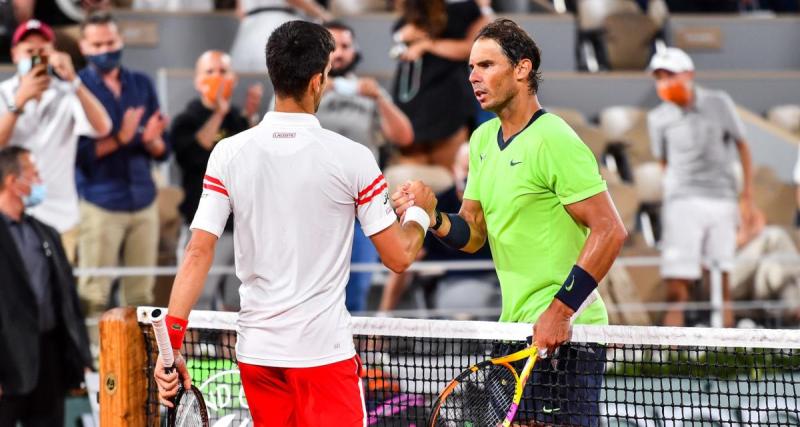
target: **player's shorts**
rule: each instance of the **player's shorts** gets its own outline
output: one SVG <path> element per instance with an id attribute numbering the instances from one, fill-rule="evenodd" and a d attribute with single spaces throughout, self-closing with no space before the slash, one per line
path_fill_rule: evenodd
<path id="1" fill-rule="evenodd" d="M 360 378 L 361 362 L 357 355 L 352 358 L 323 366 L 304 368 L 284 368 L 253 365 L 239 362 L 241 378 L 253 422 L 254 427 L 291 426 L 303 427 L 318 426 L 341 426 L 345 427 L 366 426 L 366 415 L 362 385 Z"/>
<path id="2" fill-rule="evenodd" d="M 537 360 L 526 386 L 514 421 L 521 423 L 533 421 L 551 426 L 566 426 L 597 427 L 600 421 L 600 398 L 605 368 L 606 350 L 604 345 L 593 343 L 568 343 L 561 346 L 554 357 Z M 493 351 L 495 357 L 515 352 L 522 349 L 524 345 L 497 345 Z M 515 368 L 521 370 L 525 360 L 515 363 Z"/>
<path id="3" fill-rule="evenodd" d="M 724 271 L 731 271 L 736 250 L 736 231 L 739 213 L 737 203 L 731 200 L 695 197 L 688 197 L 665 201 L 663 209 L 663 225 L 661 275 L 666 278 L 695 280 L 701 278 L 703 261 L 712 261 Z"/>

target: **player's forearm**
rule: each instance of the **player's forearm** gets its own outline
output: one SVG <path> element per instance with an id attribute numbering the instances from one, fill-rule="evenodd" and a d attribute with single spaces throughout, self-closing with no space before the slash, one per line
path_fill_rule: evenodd
<path id="1" fill-rule="evenodd" d="M 442 224 L 438 230 L 433 231 L 436 236 L 443 242 L 449 246 L 467 253 L 474 253 L 481 249 L 485 244 L 486 238 L 485 224 L 473 215 L 468 215 L 462 212 L 457 215 L 461 220 L 465 222 L 468 228 L 463 227 L 454 229 L 450 214 L 442 213 Z M 468 232 L 468 237 L 464 236 L 464 232 Z M 461 245 L 465 240 L 467 244 Z"/>
<path id="2" fill-rule="evenodd" d="M 170 297 L 168 311 L 169 315 L 183 319 L 187 319 L 192 308 L 202 291 L 204 284 L 213 261 L 213 249 L 197 247 L 190 242 L 185 252 L 185 256 L 175 280 Z"/>
<path id="3" fill-rule="evenodd" d="M 420 225 L 414 222 L 409 222 L 401 226 L 401 233 L 403 245 L 402 249 L 399 253 L 400 256 L 393 259 L 384 260 L 384 264 L 394 272 L 399 274 L 405 271 L 414 261 L 423 244 L 425 236 L 425 232 Z"/>
<path id="4" fill-rule="evenodd" d="M 583 248 L 577 261 L 577 264 L 597 281 L 602 280 L 608 272 L 618 255 L 627 237 L 627 232 L 621 222 L 613 218 L 609 218 L 590 228 L 590 234 Z"/>

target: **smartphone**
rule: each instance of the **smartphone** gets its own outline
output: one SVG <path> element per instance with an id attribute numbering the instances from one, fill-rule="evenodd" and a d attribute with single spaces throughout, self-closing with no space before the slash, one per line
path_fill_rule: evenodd
<path id="1" fill-rule="evenodd" d="M 32 63 L 32 67 L 35 67 L 40 64 L 46 64 L 46 69 L 45 73 L 51 76 L 56 77 L 60 79 L 60 76 L 55 72 L 53 68 L 48 62 L 48 56 L 40 55 L 33 55 L 31 58 Z"/>

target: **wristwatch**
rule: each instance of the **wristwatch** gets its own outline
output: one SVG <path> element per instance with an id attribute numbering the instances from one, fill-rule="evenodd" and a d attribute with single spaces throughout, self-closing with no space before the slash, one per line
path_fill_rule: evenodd
<path id="1" fill-rule="evenodd" d="M 431 229 L 435 231 L 439 229 L 441 227 L 442 223 L 442 216 L 441 212 L 437 209 L 436 211 L 435 220 L 436 220 L 435 224 L 430 227 Z"/>
<path id="2" fill-rule="evenodd" d="M 7 109 L 9 112 L 18 116 L 22 114 L 23 112 L 23 108 L 18 107 L 15 102 L 15 101 L 11 100 L 13 101 L 7 103 Z"/>

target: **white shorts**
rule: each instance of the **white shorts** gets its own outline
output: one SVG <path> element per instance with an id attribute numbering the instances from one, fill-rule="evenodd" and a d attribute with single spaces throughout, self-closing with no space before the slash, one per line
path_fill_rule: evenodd
<path id="1" fill-rule="evenodd" d="M 699 280 L 703 266 L 708 267 L 711 262 L 726 272 L 732 270 L 736 246 L 736 231 L 739 215 L 737 202 L 731 200 L 693 197 L 665 201 L 662 211 L 662 221 L 663 227 L 661 273 L 664 278 Z"/>

